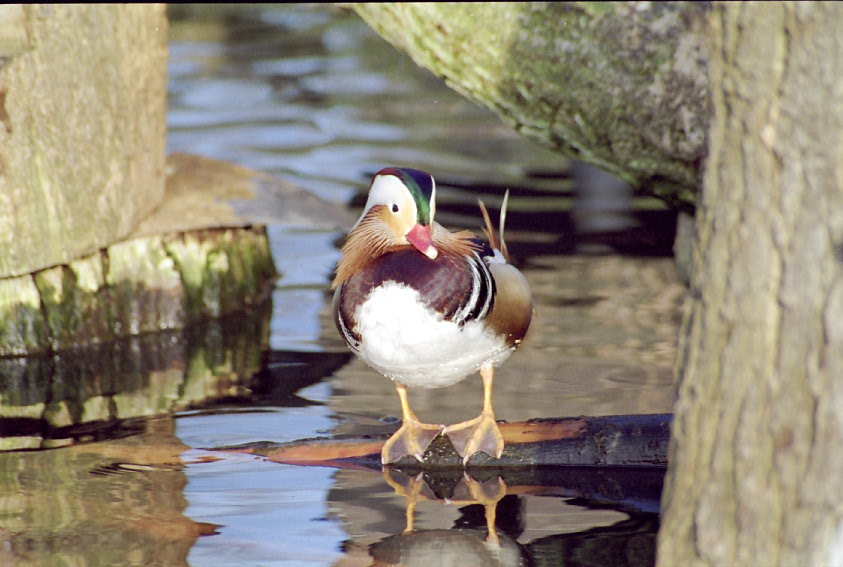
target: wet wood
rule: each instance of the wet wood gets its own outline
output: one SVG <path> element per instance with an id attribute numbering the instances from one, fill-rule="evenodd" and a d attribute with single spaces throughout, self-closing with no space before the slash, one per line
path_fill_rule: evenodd
<path id="1" fill-rule="evenodd" d="M 503 423 L 499 424 L 507 445 L 501 458 L 496 459 L 482 453 L 475 455 L 465 467 L 448 440 L 441 436 L 434 440 L 421 463 L 411 457 L 402 458 L 393 466 L 406 470 L 430 471 L 456 469 L 498 469 L 558 466 L 621 467 L 666 467 L 671 418 L 670 414 L 538 419 L 524 422 Z M 265 442 L 218 448 L 214 450 L 259 455 L 277 463 L 347 467 L 380 468 L 380 450 L 391 431 L 375 438 L 330 438 L 305 440 L 292 443 L 275 443 Z"/>

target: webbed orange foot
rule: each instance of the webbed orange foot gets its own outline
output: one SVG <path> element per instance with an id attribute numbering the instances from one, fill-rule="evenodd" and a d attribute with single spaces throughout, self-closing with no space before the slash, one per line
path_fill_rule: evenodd
<path id="1" fill-rule="evenodd" d="M 435 437 L 439 435 L 443 428 L 442 425 L 425 424 L 414 420 L 405 420 L 397 432 L 390 437 L 382 448 L 382 464 L 388 464 L 394 462 L 406 455 L 412 455 L 421 462 L 424 454 L 428 447 Z"/>
<path id="2" fill-rule="evenodd" d="M 481 451 L 500 459 L 503 452 L 504 446 L 503 436 L 493 415 L 484 413 L 476 418 L 457 424 L 446 427 L 442 433 L 448 436 L 452 444 L 462 459 L 465 465 L 474 454 Z"/>

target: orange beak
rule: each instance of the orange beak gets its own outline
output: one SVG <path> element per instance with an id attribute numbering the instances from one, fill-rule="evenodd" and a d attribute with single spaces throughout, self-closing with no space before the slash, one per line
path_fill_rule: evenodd
<path id="1" fill-rule="evenodd" d="M 406 236 L 407 239 L 411 245 L 431 259 L 435 259 L 438 255 L 438 250 L 433 246 L 430 226 L 424 226 L 416 224 Z"/>

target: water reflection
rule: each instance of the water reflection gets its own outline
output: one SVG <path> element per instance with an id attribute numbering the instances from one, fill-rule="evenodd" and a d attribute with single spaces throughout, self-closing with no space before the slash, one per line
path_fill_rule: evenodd
<path id="1" fill-rule="evenodd" d="M 372 565 L 413 567 L 429 565 L 434 556 L 441 561 L 441 565 L 458 565 L 468 567 L 516 567 L 528 564 L 518 544 L 505 535 L 493 542 L 484 539 L 482 533 L 474 530 L 453 529 L 451 530 L 434 530 L 402 534 L 387 538 L 370 547 L 369 552 L 374 561 Z"/>
<path id="2" fill-rule="evenodd" d="M 275 226 L 268 229 L 274 259 L 283 272 L 273 294 L 273 313 L 270 337 L 270 348 L 277 351 L 320 352 L 327 350 L 322 338 L 324 333 L 319 316 L 330 302 L 326 290 L 326 285 L 339 258 L 339 251 L 335 243 L 342 236 L 340 232 L 307 230 Z M 337 344 L 335 351 L 348 352 L 341 345 Z"/>
<path id="3" fill-rule="evenodd" d="M 492 546 L 499 546 L 500 540 L 496 527 L 496 516 L 497 504 L 506 494 L 506 484 L 500 476 L 493 476 L 481 482 L 464 472 L 462 476 L 444 498 L 451 504 L 457 505 L 476 504 L 483 507 L 486 524 L 486 542 Z M 412 534 L 415 530 L 415 507 L 421 499 L 435 499 L 436 497 L 423 473 L 412 475 L 388 467 L 383 469 L 383 476 L 386 483 L 394 489 L 396 493 L 404 497 L 406 505 L 406 523 L 402 534 Z"/>
<path id="4" fill-rule="evenodd" d="M 156 416 L 224 399 L 250 396 L 253 383 L 252 376 L 259 369 L 270 320 L 269 305 L 264 305 L 255 310 L 219 320 L 193 323 L 187 330 L 133 336 L 120 341 L 96 344 L 60 352 L 51 356 L 0 359 L 0 450 L 15 450 L 63 447 L 72 443 L 115 438 L 135 433 L 143 426 L 139 418 Z"/>
<path id="5" fill-rule="evenodd" d="M 182 565 L 197 538 L 204 534 L 213 533 L 214 527 L 189 519 L 183 515 L 186 503 L 183 493 L 185 482 L 179 455 L 186 448 L 174 435 L 172 418 L 143 421 L 142 433 L 107 444 L 89 444 L 58 450 L 27 453 L 25 461 L 16 453 L 0 453 L 0 563 L 7 565 Z"/>
<path id="6" fill-rule="evenodd" d="M 391 470 L 383 471 L 384 480 L 395 492 L 384 492 L 378 475 L 360 470 L 341 470 L 336 477 L 336 487 L 331 491 L 332 513 L 341 518 L 351 538 L 342 546 L 347 556 L 335 565 L 422 565 L 435 560 L 437 565 L 597 565 L 644 566 L 653 564 L 658 517 L 655 513 L 642 511 L 636 506 L 626 506 L 617 511 L 599 503 L 597 497 L 575 498 L 580 489 L 555 485 L 547 476 L 542 487 L 511 474 L 507 481 L 492 472 L 479 479 L 460 473 L 452 475 L 409 474 Z M 583 531 L 584 520 L 592 527 Z M 570 483 L 575 473 L 567 476 Z"/>
<path id="7" fill-rule="evenodd" d="M 201 448 L 248 441 L 286 442 L 327 433 L 334 423 L 331 412 L 323 403 L 330 394 L 330 387 L 322 381 L 296 391 L 297 401 L 288 405 L 276 397 L 276 405 L 226 406 L 211 410 L 181 415 L 177 420 L 178 437 L 191 448 L 181 456 L 187 464 L 184 473 L 187 483 L 183 493 L 189 504 L 184 514 L 196 521 L 220 525 L 215 536 L 200 539 L 191 550 L 188 559 L 191 565 L 331 565 L 342 557 L 340 544 L 346 537 L 340 525 L 330 517 L 325 495 L 335 483 L 331 469 L 280 466 L 248 455 L 218 454 Z"/>

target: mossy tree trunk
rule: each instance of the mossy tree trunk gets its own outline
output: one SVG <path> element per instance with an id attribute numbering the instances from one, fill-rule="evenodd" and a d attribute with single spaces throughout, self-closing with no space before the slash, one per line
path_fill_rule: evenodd
<path id="1" fill-rule="evenodd" d="M 493 111 L 519 132 L 569 156 L 596 165 L 630 183 L 684 207 L 693 207 L 701 181 L 701 165 L 706 145 L 705 135 L 708 121 L 705 26 L 705 4 L 690 2 L 543 2 L 419 3 L 353 3 L 354 10 L 382 37 L 408 54 L 420 65 L 443 77 L 450 87 Z"/>
<path id="2" fill-rule="evenodd" d="M 13 4 L 0 6 L 0 204 L 0 278 L 20 276 L 89 255 L 129 235 L 140 220 L 156 207 L 163 197 L 165 184 L 167 23 L 164 4 Z M 0 299 L 0 307 L 9 303 Z"/>
<path id="3" fill-rule="evenodd" d="M 698 222 L 690 305 L 680 349 L 680 385 L 663 507 L 658 564 L 664 566 L 765 565 L 843 565 L 843 507 L 839 504 L 843 477 L 843 181 L 843 3 L 791 3 L 725 3 L 715 5 L 710 18 L 710 82 L 714 112 L 710 133 L 710 150 Z"/>

